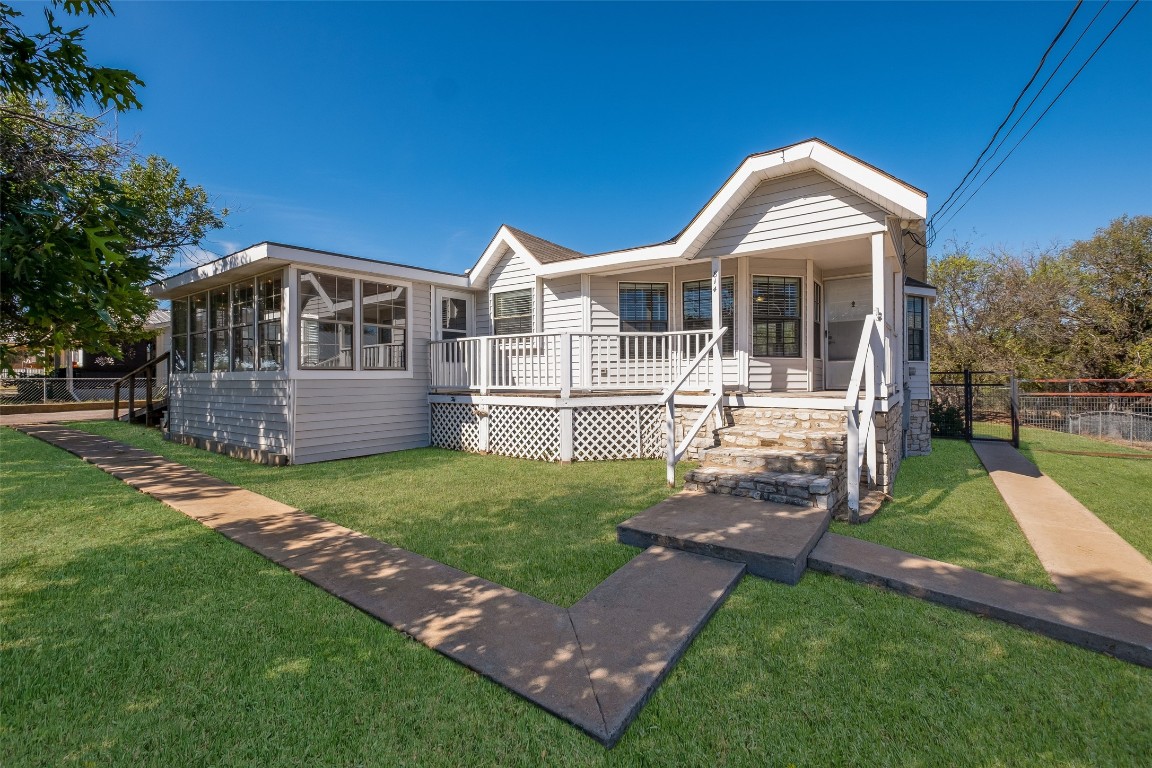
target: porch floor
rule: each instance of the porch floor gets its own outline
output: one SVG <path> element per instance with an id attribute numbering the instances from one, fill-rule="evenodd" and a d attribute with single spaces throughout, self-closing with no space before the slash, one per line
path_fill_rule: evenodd
<path id="1" fill-rule="evenodd" d="M 756 390 L 738 387 L 724 387 L 725 394 L 750 397 L 795 398 L 815 398 L 844 399 L 845 390 L 788 391 Z M 570 396 L 574 398 L 596 398 L 629 397 L 662 394 L 662 390 L 648 389 L 579 389 L 573 388 Z M 488 396 L 515 397 L 556 397 L 559 393 L 553 389 L 500 389 L 488 391 Z M 449 396 L 479 396 L 479 390 L 468 389 L 432 388 L 429 394 Z M 700 397 L 708 396 L 710 392 L 703 390 L 678 390 L 676 395 Z"/>

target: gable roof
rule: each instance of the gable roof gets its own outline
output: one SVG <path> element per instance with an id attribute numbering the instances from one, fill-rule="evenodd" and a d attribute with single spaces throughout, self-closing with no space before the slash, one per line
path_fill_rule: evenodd
<path id="1" fill-rule="evenodd" d="M 504 224 L 503 228 L 512 233 L 536 259 L 540 264 L 545 264 L 579 258 L 583 258 L 587 255 L 565 247 L 510 226 Z"/>
<path id="2" fill-rule="evenodd" d="M 813 138 L 792 145 L 747 156 L 689 223 L 670 240 L 649 245 L 593 254 L 583 254 L 506 225 L 502 226 L 468 274 L 471 285 L 482 282 L 509 248 L 533 263 L 534 271 L 540 276 L 556 276 L 600 268 L 611 268 L 635 264 L 654 266 L 695 258 L 732 211 L 764 181 L 807 171 L 816 171 L 892 216 L 909 220 L 923 220 L 927 214 L 927 196 L 923 191 L 819 139 Z"/>

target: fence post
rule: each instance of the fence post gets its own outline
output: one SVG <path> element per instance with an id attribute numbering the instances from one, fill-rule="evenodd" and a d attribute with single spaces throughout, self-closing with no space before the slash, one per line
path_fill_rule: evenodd
<path id="1" fill-rule="evenodd" d="M 1020 423 L 1018 403 L 1018 393 L 1017 380 L 1014 374 L 1010 376 L 1010 415 L 1011 421 L 1012 443 L 1014 447 L 1019 448 L 1020 444 Z"/>
<path id="2" fill-rule="evenodd" d="M 964 438 L 969 441 L 972 441 L 973 429 L 973 394 L 972 373 L 971 369 L 966 368 L 963 372 L 964 388 Z"/>
<path id="3" fill-rule="evenodd" d="M 42 389 L 42 403 L 46 404 L 48 402 L 47 389 L 47 378 L 46 376 L 41 379 Z"/>

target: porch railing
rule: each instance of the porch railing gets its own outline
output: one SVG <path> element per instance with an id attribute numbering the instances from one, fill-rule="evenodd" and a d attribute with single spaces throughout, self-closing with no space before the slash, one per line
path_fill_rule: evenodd
<path id="1" fill-rule="evenodd" d="M 566 398 L 573 390 L 642 390 L 662 392 L 673 382 L 682 380 L 679 390 L 710 391 L 714 372 L 699 366 L 696 358 L 715 341 L 710 330 L 666 333 L 552 333 L 475 337 L 431 342 L 431 387 L 436 390 L 474 389 L 483 394 L 495 390 L 521 390 L 555 392 Z"/>
<path id="2" fill-rule="evenodd" d="M 718 409 L 723 397 L 723 368 L 719 343 L 728 329 L 725 327 L 720 329 L 696 355 L 686 369 L 663 393 L 661 403 L 665 406 L 667 450 L 666 461 L 666 478 L 669 487 L 674 487 L 676 465 L 707 420 L 713 414 L 717 414 L 717 427 L 722 426 Z M 711 397 L 695 422 L 685 433 L 681 443 L 677 445 L 675 438 L 675 395 L 688 380 L 695 376 L 711 353 L 713 360 L 711 380 Z M 704 366 L 705 375 L 708 367 Z"/>
<path id="3" fill-rule="evenodd" d="M 860 511 L 860 490 L 861 470 L 866 459 L 870 480 L 875 481 L 877 452 L 875 428 L 875 406 L 878 393 L 889 394 L 885 373 L 888 367 L 887 352 L 879 320 L 875 314 L 869 314 L 865 320 L 844 404 L 847 416 L 847 502 L 852 515 Z"/>
<path id="4" fill-rule="evenodd" d="M 121 389 L 126 387 L 129 422 L 135 422 L 137 377 L 142 378 L 144 383 L 144 424 L 150 427 L 156 414 L 156 409 L 162 400 L 166 400 L 167 382 L 163 385 L 164 398 L 157 397 L 160 391 L 157 385 L 157 370 L 160 364 L 169 360 L 171 352 L 164 352 L 118 380 L 114 386 L 113 418 L 118 421 L 120 417 Z"/>

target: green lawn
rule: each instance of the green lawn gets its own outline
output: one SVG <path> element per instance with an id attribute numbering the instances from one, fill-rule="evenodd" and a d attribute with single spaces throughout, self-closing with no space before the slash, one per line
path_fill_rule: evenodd
<path id="1" fill-rule="evenodd" d="M 903 461 L 896 479 L 893 497 L 871 521 L 861 525 L 833 524 L 834 531 L 917 554 L 970 568 L 1008 579 L 1049 589 L 1055 588 L 979 460 L 966 441 L 937 439 L 929 456 L 908 458 Z"/>
<path id="2" fill-rule="evenodd" d="M 613 751 L 607 752 L 574 729 L 250 552 L 55 448 L 0 429 L 2 546 L 0 550 L 0 751 L 7 766 L 338 765 L 779 765 L 1136 766 L 1152 755 L 1152 671 L 964 613 L 811 572 L 794 588 L 747 577 L 716 615 Z M 573 525 L 561 515 L 615 516 L 625 503 L 647 504 L 642 492 L 627 501 L 600 487 L 578 507 L 554 507 L 551 515 L 526 515 L 519 524 L 524 559 L 539 559 L 540 527 Z M 500 520 L 501 494 L 484 494 L 469 462 L 442 461 L 435 489 L 452 489 L 474 514 Z M 311 477 L 345 481 L 419 470 L 372 459 L 332 464 Z M 217 475 L 269 483 L 267 472 L 306 495 L 306 481 L 289 470 L 272 470 L 207 456 Z M 554 488 L 556 467 L 524 462 L 519 482 Z M 632 462 L 613 465 L 621 480 L 643 488 L 652 465 Z M 613 559 L 605 550 L 633 551 L 612 542 L 609 533 L 583 553 L 605 564 Z M 327 510 L 356 500 L 350 487 L 324 497 Z M 456 521 L 438 532 L 443 539 L 465 538 L 474 530 Z M 439 452 L 411 453 L 412 462 L 438 460 Z"/>
<path id="3" fill-rule="evenodd" d="M 262 466 L 163 441 L 159 431 L 116 422 L 84 422 L 73 426 L 141 447 L 350 528 L 556 604 L 571 605 L 629 560 L 636 551 L 615 544 L 615 525 L 668 496 L 664 461 L 580 462 L 567 466 L 428 448 L 342 461 L 287 467 Z"/>
<path id="4" fill-rule="evenodd" d="M 1152 557 L 1152 452 L 1088 438 L 1040 429 L 1024 428 L 1021 432 L 1021 451 L 1047 475 L 1054 480 L 1147 557 Z M 1068 451 L 1120 453 L 1146 457 L 1142 459 L 1085 456 L 1054 453 L 1050 451 Z"/>

